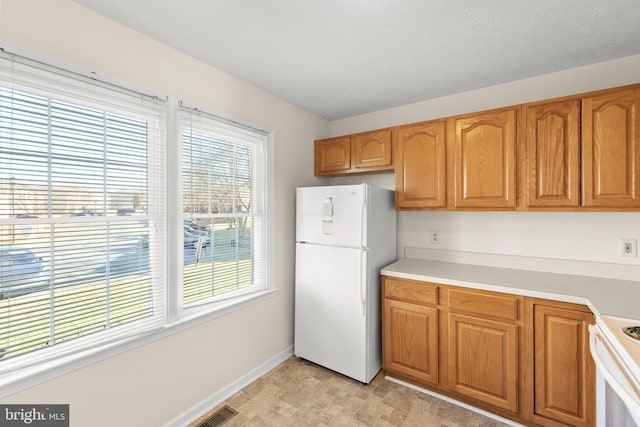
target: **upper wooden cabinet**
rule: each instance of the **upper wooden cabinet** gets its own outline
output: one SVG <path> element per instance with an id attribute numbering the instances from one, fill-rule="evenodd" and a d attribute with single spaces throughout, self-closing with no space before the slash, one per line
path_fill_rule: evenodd
<path id="1" fill-rule="evenodd" d="M 315 141 L 315 174 L 331 176 L 395 170 L 396 210 L 550 210 L 593 211 L 640 210 L 640 84 L 628 86 L 413 124 Z"/>
<path id="2" fill-rule="evenodd" d="M 582 129 L 583 205 L 589 207 L 628 208 L 640 208 L 640 118 L 638 117 L 640 105 L 640 88 L 634 87 L 609 91 L 582 98 Z"/>
<path id="3" fill-rule="evenodd" d="M 390 129 L 378 131 L 369 132 L 352 136 L 353 168 L 357 171 L 389 170 L 393 168 L 392 159 L 392 138 Z"/>
<path id="4" fill-rule="evenodd" d="M 315 141 L 315 175 L 340 175 L 390 170 L 393 170 L 391 128 L 381 130 Z"/>
<path id="5" fill-rule="evenodd" d="M 457 208 L 516 208 L 516 189 L 515 185 L 516 171 L 516 108 L 508 108 L 454 118 L 455 128 L 454 177 L 455 188 L 454 205 Z"/>
<path id="6" fill-rule="evenodd" d="M 637 113 L 640 103 L 640 90 L 634 87 L 623 88 L 597 92 L 554 101 L 527 104 L 522 106 L 522 115 L 526 153 L 521 167 L 525 168 L 523 183 L 526 188 L 526 200 L 521 209 L 553 208 L 582 209 L 587 208 L 611 210 L 640 207 L 640 121 Z"/>
<path id="7" fill-rule="evenodd" d="M 516 205 L 515 173 L 516 169 L 516 108 L 509 108 L 394 128 L 396 200 L 396 209 L 441 209 L 448 208 L 491 209 L 514 209 Z"/>
<path id="8" fill-rule="evenodd" d="M 445 121 L 443 120 L 395 128 L 393 136 L 395 153 L 396 209 L 442 208 L 446 207 L 446 158 Z"/>
<path id="9" fill-rule="evenodd" d="M 333 175 L 343 173 L 348 173 L 351 169 L 351 144 L 349 136 L 339 137 L 315 141 L 315 175 Z"/>
<path id="10" fill-rule="evenodd" d="M 526 203 L 526 207 L 578 207 L 580 203 L 580 99 L 570 99 L 556 102 L 528 104 L 524 105 L 521 116 L 524 121 L 526 157 L 525 168 Z"/>

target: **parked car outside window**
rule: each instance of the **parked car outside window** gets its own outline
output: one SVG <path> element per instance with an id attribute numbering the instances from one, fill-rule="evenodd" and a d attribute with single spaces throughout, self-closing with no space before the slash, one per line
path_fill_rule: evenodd
<path id="1" fill-rule="evenodd" d="M 211 232 L 211 228 L 209 225 L 201 224 L 189 219 L 184 219 L 184 226 L 185 230 L 190 232 L 192 234 L 201 235 L 210 237 Z"/>
<path id="2" fill-rule="evenodd" d="M 0 246 L 0 299 L 3 299 L 49 288 L 50 276 L 49 265 L 36 256 L 32 250 L 28 248 L 19 246 Z"/>
<path id="3" fill-rule="evenodd" d="M 193 232 L 188 231 L 185 226 L 184 235 L 184 246 L 189 247 L 198 248 L 198 243 L 201 238 L 202 242 L 202 247 L 206 247 L 210 244 L 210 240 L 208 236 L 194 234 Z"/>

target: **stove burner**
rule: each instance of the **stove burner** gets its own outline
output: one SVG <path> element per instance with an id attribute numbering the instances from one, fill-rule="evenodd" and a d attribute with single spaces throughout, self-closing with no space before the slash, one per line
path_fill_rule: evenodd
<path id="1" fill-rule="evenodd" d="M 634 339 L 639 340 L 640 340 L 640 326 L 630 326 L 626 327 L 623 327 L 622 330 L 625 334 Z"/>

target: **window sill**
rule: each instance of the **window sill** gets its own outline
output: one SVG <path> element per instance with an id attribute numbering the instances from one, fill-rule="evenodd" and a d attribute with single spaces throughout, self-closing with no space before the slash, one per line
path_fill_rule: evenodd
<path id="1" fill-rule="evenodd" d="M 275 295 L 276 289 L 268 289 L 262 291 L 215 303 L 210 309 L 202 308 L 195 313 L 176 320 L 164 327 L 139 336 L 125 339 L 102 346 L 78 352 L 9 373 L 0 376 L 0 398 L 13 394 L 76 370 L 164 338 L 174 334 L 265 300 Z"/>

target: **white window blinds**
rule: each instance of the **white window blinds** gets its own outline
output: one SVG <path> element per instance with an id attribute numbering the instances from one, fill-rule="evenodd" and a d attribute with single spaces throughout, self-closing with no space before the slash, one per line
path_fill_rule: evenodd
<path id="1" fill-rule="evenodd" d="M 181 145 L 183 236 L 184 249 L 183 282 L 181 297 L 183 308 L 268 288 L 268 225 L 267 146 L 268 136 L 266 132 L 251 128 L 192 109 L 181 108 L 178 115 L 179 138 Z"/>
<path id="2" fill-rule="evenodd" d="M 81 348 L 140 333 L 162 325 L 165 319 L 164 238 L 165 194 L 164 159 L 165 105 L 151 97 L 35 62 L 3 53 L 0 58 L 0 373 L 15 356 L 40 350 L 37 357 L 44 358 L 56 352 Z"/>

